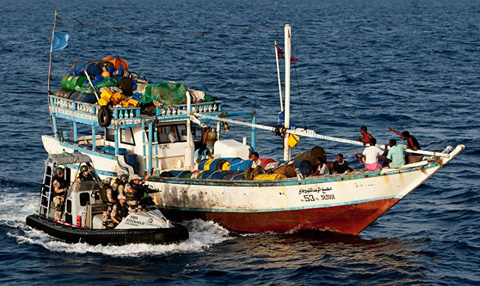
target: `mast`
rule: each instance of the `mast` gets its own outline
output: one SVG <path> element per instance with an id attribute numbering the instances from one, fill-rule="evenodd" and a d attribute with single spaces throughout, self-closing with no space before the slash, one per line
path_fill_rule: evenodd
<path id="1" fill-rule="evenodd" d="M 284 37 L 285 45 L 285 93 L 284 91 L 285 97 L 285 116 L 284 127 L 288 130 L 290 127 L 290 72 L 291 50 L 291 28 L 289 24 L 286 24 L 284 29 L 285 35 Z M 288 134 L 285 134 L 284 143 L 284 158 L 285 162 L 290 160 L 290 148 L 288 144 Z"/>
<path id="2" fill-rule="evenodd" d="M 185 169 L 193 169 L 194 165 L 194 145 L 191 128 L 191 120 L 187 119 L 186 127 L 187 135 L 187 143 L 185 147 L 185 161 L 184 165 Z M 187 100 L 187 110 L 188 114 L 190 114 L 192 110 L 191 103 L 191 97 L 189 92 L 187 90 L 186 94 Z"/>
<path id="3" fill-rule="evenodd" d="M 49 96 L 51 94 L 50 89 L 51 70 L 52 66 L 52 53 L 54 38 L 55 31 L 56 27 L 57 19 L 57 10 L 55 10 L 55 16 L 53 28 L 52 33 L 50 51 L 49 62 L 49 66 L 47 82 L 47 90 Z"/>
<path id="4" fill-rule="evenodd" d="M 282 89 L 281 85 L 280 72 L 279 64 L 278 47 L 276 40 L 275 43 L 275 50 L 276 60 L 277 74 L 279 91 L 280 103 L 282 113 L 284 111 L 283 106 Z"/>

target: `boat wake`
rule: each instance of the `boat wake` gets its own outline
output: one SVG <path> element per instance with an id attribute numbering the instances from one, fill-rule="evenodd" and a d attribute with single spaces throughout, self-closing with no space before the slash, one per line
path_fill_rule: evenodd
<path id="1" fill-rule="evenodd" d="M 25 221 L 26 217 L 36 211 L 38 198 L 38 194 L 34 193 L 23 193 L 15 188 L 9 188 L 0 194 L 0 227 L 4 228 L 7 236 L 16 240 L 20 244 L 26 244 L 37 245 L 54 252 L 75 253 L 79 254 L 94 253 L 115 256 L 127 257 L 150 256 L 179 253 L 192 252 L 201 252 L 215 244 L 217 244 L 232 238 L 227 230 L 219 225 L 210 221 L 194 220 L 186 223 L 190 235 L 189 239 L 179 244 L 163 245 L 137 244 L 132 244 L 120 246 L 113 246 L 91 245 L 84 243 L 69 244 L 58 240 L 41 231 L 33 229 L 26 225 Z"/>

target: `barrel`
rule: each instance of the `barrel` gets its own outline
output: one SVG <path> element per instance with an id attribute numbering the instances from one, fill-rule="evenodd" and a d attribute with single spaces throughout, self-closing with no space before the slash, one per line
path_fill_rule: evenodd
<path id="1" fill-rule="evenodd" d="M 169 171 L 165 171 L 161 173 L 160 176 L 161 177 L 174 177 L 174 175 Z"/>
<path id="2" fill-rule="evenodd" d="M 66 90 L 67 88 L 67 83 L 70 77 L 72 77 L 72 75 L 67 74 L 63 76 L 61 81 L 61 85 L 62 89 Z"/>
<path id="3" fill-rule="evenodd" d="M 85 94 L 77 92 L 76 92 L 71 95 L 70 99 L 77 101 L 82 102 L 93 104 L 95 104 L 97 101 L 96 96 L 93 94 Z"/>
<path id="4" fill-rule="evenodd" d="M 227 162 L 226 160 L 219 158 L 220 159 L 216 159 L 211 162 L 209 169 L 212 170 L 222 170 L 222 168 L 223 164 Z"/>
<path id="5" fill-rule="evenodd" d="M 180 171 L 176 176 L 176 178 L 186 178 L 187 175 L 192 173 L 189 171 Z"/>
<path id="6" fill-rule="evenodd" d="M 256 176 L 255 175 L 254 180 L 267 181 L 278 180 L 285 179 L 286 177 L 285 175 L 281 174 L 260 174 Z"/>
<path id="7" fill-rule="evenodd" d="M 316 160 L 317 162 L 318 157 L 322 157 L 324 160 L 324 162 L 327 162 L 327 155 L 323 148 L 319 147 L 320 146 L 315 146 L 315 147 L 302 153 L 298 155 L 293 158 L 293 161 L 301 161 L 306 160 L 310 161 L 311 165 L 317 165 Z"/>
<path id="8" fill-rule="evenodd" d="M 298 161 L 293 161 L 293 165 L 298 168 L 303 175 L 307 176 L 313 173 L 313 171 L 312 164 L 307 160 L 296 160 Z"/>
<path id="9" fill-rule="evenodd" d="M 218 170 L 216 171 L 215 171 L 211 174 L 209 178 L 211 179 L 215 179 L 220 180 L 226 175 L 229 173 L 224 171 Z"/>
<path id="10" fill-rule="evenodd" d="M 211 175 L 216 171 L 212 171 L 208 170 L 206 172 L 205 170 L 201 176 L 202 179 L 210 179 Z M 199 176 L 201 175 L 197 175 Z M 198 178 L 200 177 L 196 177 Z"/>
<path id="11" fill-rule="evenodd" d="M 273 172 L 275 174 L 282 174 L 286 176 L 287 177 L 294 177 L 296 176 L 296 172 L 295 170 L 296 166 L 292 164 L 288 165 L 282 165 L 276 168 Z"/>
<path id="12" fill-rule="evenodd" d="M 236 161 L 231 163 L 229 171 L 244 171 L 248 168 L 251 167 L 253 162 L 250 160 L 239 160 L 241 161 Z"/>
<path id="13" fill-rule="evenodd" d="M 86 78 L 85 76 L 73 76 L 75 77 L 71 77 L 68 81 L 67 79 L 67 90 L 75 91 L 77 86 L 79 86 L 83 85 Z"/>
<path id="14" fill-rule="evenodd" d="M 241 173 L 238 173 L 232 176 L 231 179 L 232 180 L 242 180 L 246 179 L 244 177 L 244 172 L 239 172 Z"/>
<path id="15" fill-rule="evenodd" d="M 69 99 L 72 93 L 74 93 L 74 91 L 64 90 L 65 89 L 60 89 L 56 91 L 54 95 L 58 97 L 60 97 L 64 98 Z"/>
<path id="16" fill-rule="evenodd" d="M 226 171 L 225 174 L 222 179 L 225 180 L 233 180 L 233 177 L 239 174 L 241 174 L 243 177 L 243 172 L 239 171 Z"/>
<path id="17" fill-rule="evenodd" d="M 201 170 L 209 170 L 210 168 L 210 164 L 215 160 L 213 159 L 208 159 L 204 160 L 199 164 L 198 169 Z"/>

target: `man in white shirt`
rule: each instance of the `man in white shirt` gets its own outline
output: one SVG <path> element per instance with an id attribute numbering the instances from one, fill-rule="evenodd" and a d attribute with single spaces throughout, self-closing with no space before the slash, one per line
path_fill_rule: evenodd
<path id="1" fill-rule="evenodd" d="M 364 150 L 361 156 L 358 156 L 358 150 L 355 151 L 355 157 L 360 160 L 364 161 L 366 170 L 370 171 L 374 171 L 382 168 L 382 167 L 378 162 L 379 159 L 381 159 L 384 152 L 379 148 L 375 146 L 376 142 L 376 138 L 372 138 L 371 137 L 370 142 L 371 145 Z"/>
<path id="2" fill-rule="evenodd" d="M 253 152 L 250 156 L 250 159 L 252 162 L 251 168 L 247 168 L 247 169 L 245 173 L 245 178 L 248 179 L 253 180 L 256 175 L 265 173 L 264 172 L 264 170 L 262 162 L 259 158 L 259 154 L 257 152 Z"/>
<path id="3" fill-rule="evenodd" d="M 322 176 L 329 175 L 330 173 L 330 171 L 328 167 L 325 163 L 323 158 L 322 157 L 318 157 L 316 163 L 318 164 L 318 168 L 317 168 L 316 172 L 313 173 L 312 176 Z"/>

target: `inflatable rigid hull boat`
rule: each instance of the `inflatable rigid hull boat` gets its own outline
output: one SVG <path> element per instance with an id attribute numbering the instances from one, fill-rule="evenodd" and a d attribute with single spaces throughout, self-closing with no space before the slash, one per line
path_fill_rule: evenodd
<path id="1" fill-rule="evenodd" d="M 41 230 L 50 235 L 59 239 L 72 243 L 84 242 L 89 244 L 96 245 L 100 244 L 105 245 L 119 245 L 144 243 L 149 244 L 167 244 L 178 243 L 188 239 L 189 235 L 187 229 L 183 225 L 172 223 L 172 227 L 168 228 L 140 229 L 114 229 L 110 230 L 102 229 L 86 229 L 78 228 L 65 224 L 59 223 L 36 214 L 34 214 L 27 217 L 26 221 L 27 225 L 36 229 Z"/>
<path id="2" fill-rule="evenodd" d="M 79 153 L 64 153 L 60 154 L 50 154 L 45 163 L 45 170 L 43 182 L 41 189 L 40 204 L 37 213 L 31 215 L 26 218 L 27 225 L 33 228 L 41 230 L 52 236 L 70 243 L 83 242 L 94 245 L 100 244 L 105 245 L 119 245 L 135 243 L 158 244 L 168 244 L 181 242 L 187 240 L 189 236 L 187 228 L 183 225 L 170 222 L 151 200 L 146 200 L 133 211 L 118 220 L 121 222 L 112 229 L 104 229 L 105 224 L 103 220 L 105 206 L 102 202 L 98 193 L 100 189 L 100 180 L 93 167 L 89 156 Z M 57 183 L 62 180 L 66 182 L 74 182 L 68 186 L 63 186 L 65 191 L 61 194 L 64 202 L 59 206 L 54 203 L 55 189 L 59 189 Z M 91 180 L 87 181 L 71 180 L 74 175 L 72 171 L 84 168 L 83 166 L 87 166 Z"/>

